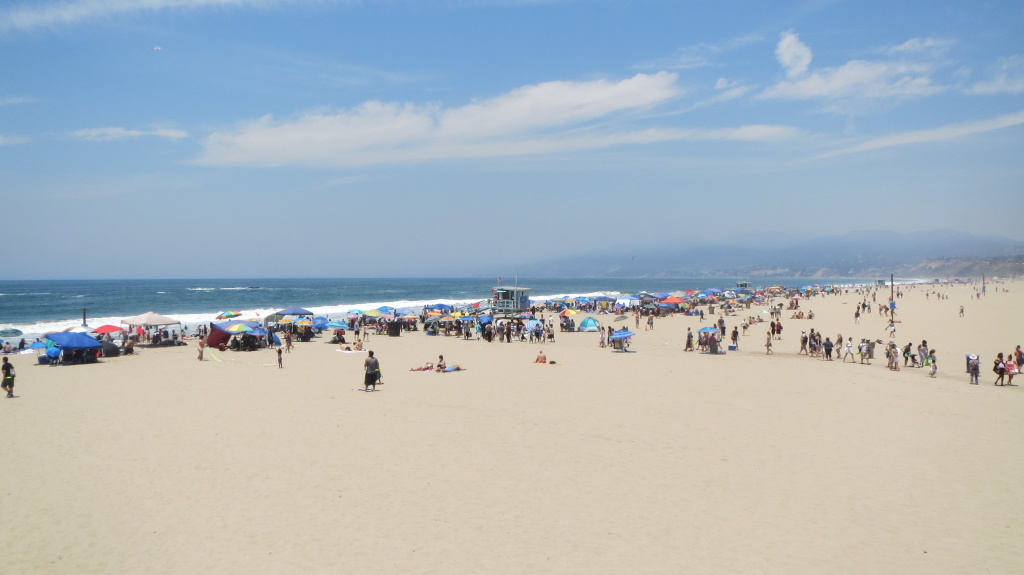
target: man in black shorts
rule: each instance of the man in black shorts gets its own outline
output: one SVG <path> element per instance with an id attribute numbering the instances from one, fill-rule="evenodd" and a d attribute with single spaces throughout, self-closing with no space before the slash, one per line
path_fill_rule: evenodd
<path id="1" fill-rule="evenodd" d="M 3 357 L 2 362 L 2 366 L 0 366 L 0 371 L 2 371 L 2 389 L 7 391 L 7 398 L 13 398 L 14 396 L 13 391 L 15 379 L 15 371 L 13 365 L 9 362 L 7 357 Z"/>
<path id="2" fill-rule="evenodd" d="M 364 370 L 365 374 L 364 379 L 364 391 L 374 391 L 379 375 L 379 361 L 374 357 L 374 353 L 371 349 L 368 353 L 368 356 L 364 363 Z"/>

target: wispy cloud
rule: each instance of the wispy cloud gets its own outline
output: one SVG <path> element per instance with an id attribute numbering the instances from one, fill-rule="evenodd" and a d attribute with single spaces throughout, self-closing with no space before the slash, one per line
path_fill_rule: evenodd
<path id="1" fill-rule="evenodd" d="M 934 84 L 931 77 L 934 66 L 929 60 L 852 60 L 840 66 L 812 69 L 810 65 L 813 57 L 811 49 L 792 32 L 784 32 L 776 48 L 776 57 L 788 78 L 762 91 L 761 98 L 804 100 L 816 99 L 833 100 L 870 100 L 890 98 L 906 98 L 927 96 L 944 91 L 947 87 Z M 914 40 L 903 44 L 895 50 L 900 53 L 909 52 L 918 53 L 926 46 L 935 47 L 937 42 Z"/>
<path id="2" fill-rule="evenodd" d="M 169 139 L 179 139 L 187 137 L 188 133 L 182 130 L 170 129 L 132 130 L 120 127 L 104 127 L 100 128 L 85 129 L 72 132 L 69 134 L 73 137 L 90 141 L 109 141 L 130 139 L 134 139 L 142 137 L 157 137 Z"/>
<path id="3" fill-rule="evenodd" d="M 0 134 L 0 146 L 6 146 L 23 144 L 28 142 L 30 140 L 28 138 L 20 136 L 11 136 Z"/>
<path id="4" fill-rule="evenodd" d="M 455 108 L 432 105 L 367 102 L 355 108 L 329 113 L 308 114 L 291 121 L 277 122 L 269 115 L 243 124 L 230 131 L 214 133 L 205 140 L 205 150 L 197 162 L 209 165 L 254 165 L 261 166 L 306 165 L 343 166 L 415 162 L 443 159 L 530 155 L 686 139 L 771 140 L 793 136 L 789 127 L 753 126 L 716 130 L 629 129 L 629 118 L 676 98 L 680 94 L 675 73 L 661 72 L 653 75 L 641 74 L 620 81 L 552 82 L 522 87 L 508 93 Z"/>
<path id="5" fill-rule="evenodd" d="M 824 158 L 904 145 L 933 142 L 954 140 L 977 134 L 1024 124 L 1024 111 L 1014 113 L 977 121 L 950 124 L 932 129 L 900 133 L 870 140 L 857 145 L 817 156 L 817 158 Z"/>
<path id="6" fill-rule="evenodd" d="M 68 0 L 61 2 L 24 2 L 17 6 L 0 10 L 0 30 L 27 30 L 64 25 L 70 25 L 103 17 L 140 12 L 153 12 L 170 9 L 184 9 L 226 7 L 262 7 L 294 2 L 294 0 Z"/>
<path id="7" fill-rule="evenodd" d="M 0 106 L 4 106 L 13 105 L 35 103 L 39 101 L 39 100 L 35 98 L 25 97 L 9 97 L 5 98 L 0 98 Z"/>
<path id="8" fill-rule="evenodd" d="M 638 64 L 635 68 L 645 70 L 655 69 L 660 70 L 683 70 L 703 68 L 714 65 L 717 58 L 724 54 L 761 41 L 762 37 L 755 35 L 733 37 L 720 44 L 714 44 L 700 43 L 682 47 L 674 55 L 649 61 Z"/>
<path id="9" fill-rule="evenodd" d="M 1024 93 L 1024 56 L 1016 55 L 1011 57 L 1001 59 L 995 66 L 995 70 L 990 79 L 976 83 L 968 89 L 968 93 L 981 95 L 1004 94 L 1017 94 Z"/>

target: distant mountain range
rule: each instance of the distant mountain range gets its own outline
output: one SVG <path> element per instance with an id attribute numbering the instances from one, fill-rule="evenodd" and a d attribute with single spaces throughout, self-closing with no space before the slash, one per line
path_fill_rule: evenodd
<path id="1" fill-rule="evenodd" d="M 751 238 L 731 238 L 715 244 L 666 247 L 625 246 L 616 250 L 567 256 L 517 267 L 519 276 L 540 277 L 748 277 L 820 277 L 883 278 L 893 274 L 901 278 L 950 279 L 957 277 L 978 277 L 982 274 L 1003 277 L 1024 276 L 1024 242 L 996 236 L 982 236 L 946 230 L 923 232 L 861 231 L 839 235 L 800 239 L 767 234 Z"/>

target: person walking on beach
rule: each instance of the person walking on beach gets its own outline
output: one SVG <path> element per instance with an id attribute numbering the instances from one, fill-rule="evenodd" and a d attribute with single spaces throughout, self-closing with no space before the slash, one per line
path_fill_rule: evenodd
<path id="1" fill-rule="evenodd" d="M 694 351 L 694 340 L 693 333 L 689 327 L 687 328 L 686 341 L 684 351 Z"/>
<path id="2" fill-rule="evenodd" d="M 9 363 L 8 358 L 3 356 L 2 361 L 2 365 L 0 365 L 0 373 L 2 373 L 2 384 L 0 388 L 7 391 L 7 398 L 14 398 L 13 392 L 16 375 L 13 364 Z"/>
<path id="3" fill-rule="evenodd" d="M 769 328 L 769 332 L 772 339 L 774 339 L 776 334 L 777 327 L 775 321 L 771 321 Z"/>
<path id="4" fill-rule="evenodd" d="M 367 358 L 364 362 L 364 391 L 375 391 L 375 386 L 379 377 L 379 370 L 380 366 L 379 361 L 374 355 L 374 351 L 370 350 Z"/>
<path id="5" fill-rule="evenodd" d="M 998 386 L 1006 385 L 1005 380 L 1007 376 L 1007 364 L 1002 362 L 1002 355 L 1001 353 L 995 356 L 995 360 L 992 364 L 992 370 L 995 374 L 995 381 L 991 384 Z"/>
<path id="6" fill-rule="evenodd" d="M 767 331 L 766 342 L 765 346 L 766 348 L 766 355 L 773 354 L 772 347 L 772 339 L 773 339 L 771 331 Z"/>
<path id="7" fill-rule="evenodd" d="M 969 376 L 969 383 L 973 385 L 979 385 L 980 371 L 980 359 L 975 355 L 973 354 L 969 356 L 967 365 Z"/>
<path id="8" fill-rule="evenodd" d="M 285 332 L 285 351 L 290 353 L 292 348 L 292 334 L 290 330 Z"/>
<path id="9" fill-rule="evenodd" d="M 204 356 L 205 342 L 205 338 L 199 337 L 197 342 L 198 354 L 198 360 L 203 362 Z"/>
<path id="10" fill-rule="evenodd" d="M 822 347 L 824 351 L 824 361 L 832 361 L 833 342 L 831 341 L 829 337 L 826 337 Z"/>
<path id="11" fill-rule="evenodd" d="M 852 338 L 846 341 L 843 355 L 842 362 L 845 363 L 846 358 L 849 357 L 851 358 L 851 362 L 856 362 L 854 355 L 853 345 Z"/>
<path id="12" fill-rule="evenodd" d="M 864 339 L 862 339 L 859 346 L 859 349 L 861 357 L 860 363 L 870 365 L 870 346 L 868 342 Z"/>

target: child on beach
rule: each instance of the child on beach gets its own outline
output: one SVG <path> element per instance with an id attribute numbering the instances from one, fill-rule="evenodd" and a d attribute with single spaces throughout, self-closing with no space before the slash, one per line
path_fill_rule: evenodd
<path id="1" fill-rule="evenodd" d="M 927 359 L 930 366 L 929 376 L 933 378 L 936 376 L 937 370 L 937 362 L 934 349 L 929 351 Z"/>
<path id="2" fill-rule="evenodd" d="M 277 360 L 278 366 L 279 368 L 283 368 L 283 360 L 282 349 L 278 347 L 277 352 Z"/>

